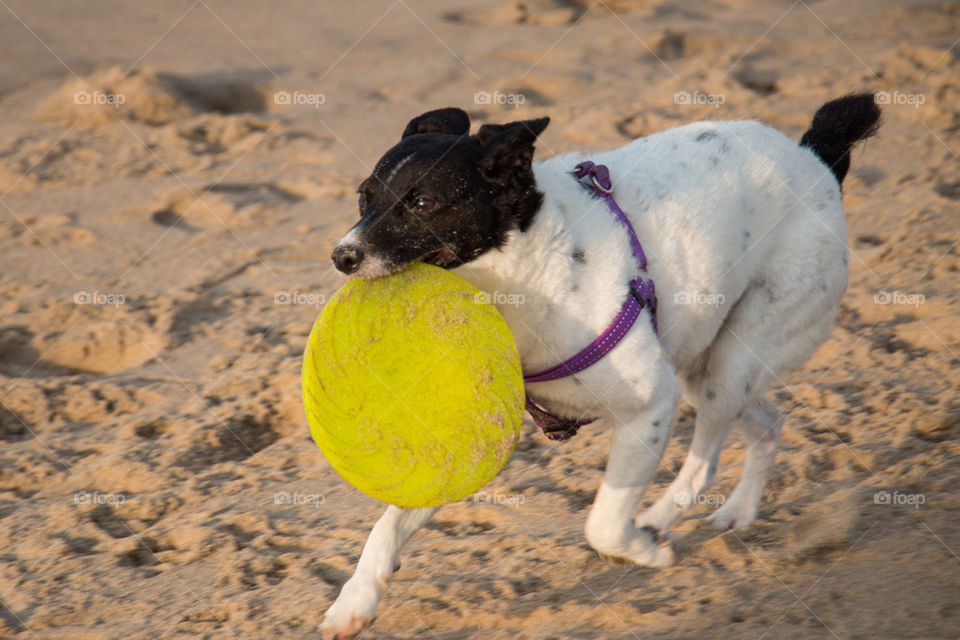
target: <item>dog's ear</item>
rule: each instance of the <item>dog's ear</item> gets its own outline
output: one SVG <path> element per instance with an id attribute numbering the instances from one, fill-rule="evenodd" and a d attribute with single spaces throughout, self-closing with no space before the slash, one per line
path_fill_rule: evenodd
<path id="1" fill-rule="evenodd" d="M 531 120 L 519 121 L 501 125 L 493 124 L 483 125 L 475 136 L 483 146 L 483 156 L 481 164 L 487 177 L 495 181 L 501 181 L 512 173 L 528 171 L 531 167 L 536 139 L 545 129 L 549 123 L 548 117 Z"/>
<path id="2" fill-rule="evenodd" d="M 469 133 L 470 121 L 468 114 L 461 109 L 452 107 L 427 112 L 411 120 L 404 129 L 401 139 L 417 134 L 433 132 L 456 135 L 465 135 Z"/>

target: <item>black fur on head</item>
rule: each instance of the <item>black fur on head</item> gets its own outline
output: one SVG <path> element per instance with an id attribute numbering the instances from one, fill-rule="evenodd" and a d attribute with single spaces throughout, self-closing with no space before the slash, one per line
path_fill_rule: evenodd
<path id="1" fill-rule="evenodd" d="M 361 219 L 335 248 L 332 258 L 340 271 L 362 277 L 382 275 L 399 269 L 414 261 L 422 261 L 448 268 L 460 266 L 495 248 L 502 246 L 510 229 L 527 230 L 544 198 L 537 190 L 532 167 L 535 141 L 549 123 L 549 118 L 482 126 L 475 135 L 469 135 L 470 117 L 457 107 L 426 112 L 407 123 L 399 142 L 382 157 L 369 177 L 358 188 Z"/>

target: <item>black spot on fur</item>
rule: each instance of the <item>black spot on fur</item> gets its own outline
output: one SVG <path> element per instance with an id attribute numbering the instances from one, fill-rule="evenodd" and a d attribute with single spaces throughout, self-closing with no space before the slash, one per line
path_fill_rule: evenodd
<path id="1" fill-rule="evenodd" d="M 708 389 L 706 392 L 706 399 L 709 400 L 714 400 L 716 397 L 716 393 L 712 390 Z"/>
<path id="2" fill-rule="evenodd" d="M 800 145 L 810 149 L 831 169 L 839 185 L 841 184 L 850 167 L 850 149 L 854 144 L 875 134 L 879 124 L 881 114 L 873 93 L 860 93 L 846 96 L 826 103 L 815 113 L 810 129 L 801 138 Z"/>
<path id="3" fill-rule="evenodd" d="M 727 141 L 713 130 L 708 130 L 700 133 L 695 139 L 696 142 L 706 143 L 711 142 L 716 142 L 719 146 L 719 152 L 721 155 L 729 152 L 730 148 Z"/>
<path id="4" fill-rule="evenodd" d="M 581 264 L 586 264 L 585 251 L 582 249 L 578 248 L 573 251 L 571 256 L 574 261 Z"/>
<path id="5" fill-rule="evenodd" d="M 711 158 L 710 159 L 711 165 L 715 167 L 718 166 L 720 161 L 718 156 L 714 155 L 709 157 Z"/>
<path id="6" fill-rule="evenodd" d="M 659 420 L 655 420 L 654 422 L 653 420 L 652 426 L 655 427 L 655 428 L 660 426 L 660 422 Z"/>
<path id="7" fill-rule="evenodd" d="M 752 387 L 750 383 L 746 382 L 744 386 L 744 392 L 748 395 L 751 391 Z"/>
<path id="8" fill-rule="evenodd" d="M 660 440 L 661 439 L 657 436 L 654 436 L 651 440 L 651 444 L 658 444 Z"/>

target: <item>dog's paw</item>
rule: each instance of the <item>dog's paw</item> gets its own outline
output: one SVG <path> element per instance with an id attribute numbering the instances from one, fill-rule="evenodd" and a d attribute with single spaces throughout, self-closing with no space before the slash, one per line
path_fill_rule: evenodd
<path id="1" fill-rule="evenodd" d="M 661 568 L 673 565 L 675 562 L 675 555 L 673 551 L 669 546 L 663 545 L 657 545 L 652 552 L 646 551 L 640 554 L 634 554 L 626 555 L 624 554 L 616 555 L 598 552 L 598 555 L 607 562 L 616 566 L 627 566 L 636 565 L 655 568 Z"/>
<path id="2" fill-rule="evenodd" d="M 658 568 L 672 565 L 675 561 L 675 555 L 669 544 L 658 544 L 657 539 L 654 532 L 647 528 L 635 530 L 633 536 L 625 543 L 612 543 L 608 542 L 591 543 L 601 558 L 615 565 L 631 564 Z"/>
<path id="3" fill-rule="evenodd" d="M 610 564 L 617 566 L 632 566 L 634 563 L 629 559 L 617 556 L 613 556 L 598 552 L 599 557 Z"/>
<path id="4" fill-rule="evenodd" d="M 677 507 L 682 502 L 673 500 L 668 497 L 662 497 L 648 508 L 635 517 L 635 524 L 638 528 L 649 529 L 655 532 L 667 532 L 682 512 L 682 509 Z"/>
<path id="5" fill-rule="evenodd" d="M 709 526 L 715 529 L 722 530 L 727 530 L 745 527 L 751 524 L 755 519 L 757 514 L 757 510 L 749 505 L 738 504 L 735 500 L 730 500 L 711 515 L 707 517 L 706 521 Z"/>
<path id="6" fill-rule="evenodd" d="M 365 619 L 358 617 L 353 617 L 344 624 L 338 624 L 328 623 L 325 619 L 320 628 L 322 633 L 323 640 L 349 640 L 356 637 L 358 633 L 372 625 L 373 619 Z"/>
<path id="7" fill-rule="evenodd" d="M 632 558 L 635 563 L 640 565 L 659 568 L 671 566 L 675 563 L 676 559 L 672 546 L 668 544 L 656 544 L 653 548 L 645 551 Z"/>
<path id="8" fill-rule="evenodd" d="M 379 601 L 379 591 L 375 583 L 359 581 L 354 576 L 344 586 L 336 600 L 326 613 L 320 627 L 324 640 L 345 640 L 353 637 L 373 623 L 377 606 Z"/>

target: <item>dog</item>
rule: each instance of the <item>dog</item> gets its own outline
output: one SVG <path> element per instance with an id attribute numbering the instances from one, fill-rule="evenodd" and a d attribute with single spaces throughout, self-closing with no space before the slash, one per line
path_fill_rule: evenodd
<path id="1" fill-rule="evenodd" d="M 799 144 L 757 121 L 704 121 L 670 129 L 593 156 L 576 152 L 533 163 L 535 142 L 550 122 L 545 118 L 482 126 L 471 136 L 469 115 L 456 107 L 431 111 L 414 118 L 358 190 L 360 219 L 332 251 L 335 267 L 353 279 L 388 275 L 417 260 L 452 270 L 484 291 L 516 294 L 524 303 L 499 307 L 514 335 L 524 371 L 539 371 L 569 358 L 602 333 L 619 311 L 637 271 L 628 235 L 601 199 L 571 176 L 571 169 L 588 159 L 609 167 L 615 200 L 627 215 L 649 259 L 646 275 L 657 284 L 659 334 L 644 310 L 627 335 L 604 358 L 574 376 L 526 385 L 528 394 L 543 408 L 567 419 L 596 421 L 613 429 L 608 463 L 585 524 L 586 541 L 604 558 L 654 567 L 670 565 L 675 558 L 663 534 L 715 479 L 719 455 L 734 424 L 740 425 L 748 446 L 743 473 L 731 495 L 707 521 L 719 530 L 745 526 L 754 521 L 782 429 L 783 414 L 763 393 L 782 371 L 801 365 L 830 333 L 848 279 L 848 250 L 841 189 L 854 144 L 876 133 L 881 114 L 871 93 L 861 93 L 828 102 L 819 109 Z M 401 547 L 438 509 L 406 509 L 390 506 L 373 528 L 354 572 L 320 625 L 326 637 L 349 638 L 371 623 L 381 596 L 398 566 Z M 693 439 L 683 466 L 662 496 L 636 518 L 634 513 L 664 451 L 681 396 L 697 409 Z"/>

